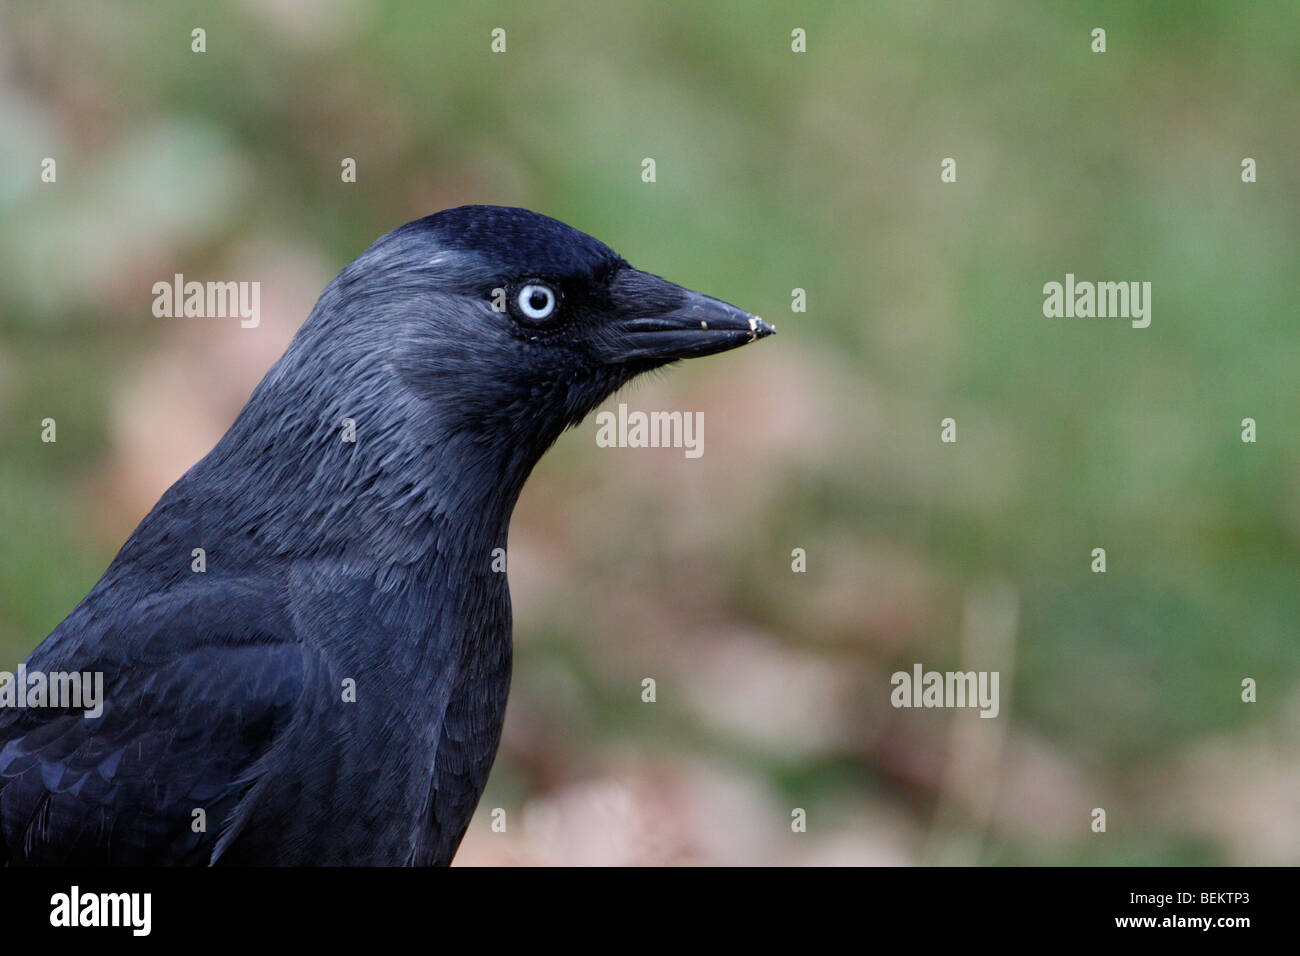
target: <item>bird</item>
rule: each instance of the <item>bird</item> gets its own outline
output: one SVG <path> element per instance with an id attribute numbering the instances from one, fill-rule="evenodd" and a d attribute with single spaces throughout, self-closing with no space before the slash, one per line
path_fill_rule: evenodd
<path id="1" fill-rule="evenodd" d="M 730 350 L 774 333 L 759 316 L 634 267 L 602 242 L 556 219 L 521 208 L 470 204 L 416 219 L 379 238 L 332 279 L 292 341 L 213 449 L 169 488 L 130 536 L 93 589 L 23 662 L 27 674 L 93 674 L 104 683 L 100 713 L 62 707 L 0 707 L 0 863 L 11 866 L 426 866 L 451 864 L 481 796 L 500 741 L 512 668 L 512 617 L 507 579 L 501 568 L 513 508 L 533 467 L 558 438 L 631 379 L 674 362 Z"/>

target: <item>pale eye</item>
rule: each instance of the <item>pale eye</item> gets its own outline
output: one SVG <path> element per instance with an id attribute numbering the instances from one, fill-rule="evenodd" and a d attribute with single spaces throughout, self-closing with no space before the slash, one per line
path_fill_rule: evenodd
<path id="1" fill-rule="evenodd" d="M 530 321 L 543 321 L 552 317 L 557 305 L 557 297 L 555 291 L 547 285 L 540 283 L 528 283 L 519 289 L 517 296 L 517 305 L 521 314 Z"/>

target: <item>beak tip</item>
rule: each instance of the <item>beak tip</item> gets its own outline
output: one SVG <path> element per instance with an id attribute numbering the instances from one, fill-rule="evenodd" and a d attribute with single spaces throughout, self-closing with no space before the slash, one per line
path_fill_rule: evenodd
<path id="1" fill-rule="evenodd" d="M 756 315 L 752 315 L 749 321 L 751 336 L 750 342 L 767 337 L 776 333 L 776 328 L 772 325 Z"/>

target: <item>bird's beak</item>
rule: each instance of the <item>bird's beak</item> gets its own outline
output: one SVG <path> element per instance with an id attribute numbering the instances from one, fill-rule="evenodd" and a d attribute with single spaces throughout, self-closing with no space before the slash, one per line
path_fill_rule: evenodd
<path id="1" fill-rule="evenodd" d="M 660 364 L 681 359 L 704 356 L 732 349 L 772 334 L 776 330 L 761 318 L 718 299 L 683 288 L 654 275 L 625 266 L 610 285 L 619 317 L 612 322 L 598 348 L 603 360 L 611 362 Z"/>

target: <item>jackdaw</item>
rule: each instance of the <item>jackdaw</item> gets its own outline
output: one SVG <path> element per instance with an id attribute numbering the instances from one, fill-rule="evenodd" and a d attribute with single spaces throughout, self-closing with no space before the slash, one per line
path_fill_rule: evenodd
<path id="1" fill-rule="evenodd" d="M 450 863 L 483 790 L 500 739 L 511 671 L 511 610 L 506 575 L 497 571 L 514 506 L 529 472 L 557 438 L 631 378 L 676 360 L 722 352 L 773 333 L 754 315 L 632 267 L 603 243 L 554 219 L 522 209 L 467 205 L 416 220 L 380 238 L 331 281 L 286 352 L 264 377 L 224 438 L 161 497 L 87 596 L 25 661 L 27 707 L 0 707 L 0 863 L 31 865 L 429 865 Z M 102 713 L 93 717 L 64 699 L 34 707 L 36 684 L 75 674 L 103 675 Z"/>

